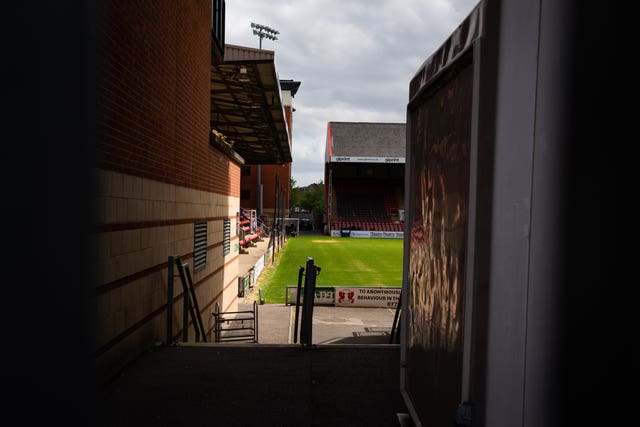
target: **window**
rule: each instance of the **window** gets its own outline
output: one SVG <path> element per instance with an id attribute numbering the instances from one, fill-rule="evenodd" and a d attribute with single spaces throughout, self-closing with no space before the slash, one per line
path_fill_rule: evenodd
<path id="1" fill-rule="evenodd" d="M 194 272 L 200 271 L 205 268 L 206 263 L 207 247 L 207 223 L 206 219 L 201 221 L 196 221 L 194 225 Z"/>
<path id="2" fill-rule="evenodd" d="M 244 164 L 241 168 L 241 175 L 244 176 L 250 176 L 251 174 L 251 166 L 245 165 Z"/>
<path id="3" fill-rule="evenodd" d="M 226 16 L 225 5 L 225 0 L 212 0 L 211 28 L 213 41 L 219 50 L 221 58 L 224 56 L 225 36 L 225 20 Z"/>

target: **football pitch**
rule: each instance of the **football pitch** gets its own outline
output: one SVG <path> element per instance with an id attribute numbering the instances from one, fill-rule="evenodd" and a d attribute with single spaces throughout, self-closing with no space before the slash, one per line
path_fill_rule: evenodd
<path id="1" fill-rule="evenodd" d="M 264 271 L 259 278 L 260 287 L 265 303 L 284 303 L 286 286 L 297 286 L 299 266 L 306 267 L 307 257 L 313 258 L 315 264 L 322 269 L 316 279 L 316 287 L 327 286 L 402 286 L 402 275 L 403 239 L 346 238 L 315 235 L 311 236 L 302 235 L 289 238 L 283 249 L 275 255 L 274 264 Z"/>

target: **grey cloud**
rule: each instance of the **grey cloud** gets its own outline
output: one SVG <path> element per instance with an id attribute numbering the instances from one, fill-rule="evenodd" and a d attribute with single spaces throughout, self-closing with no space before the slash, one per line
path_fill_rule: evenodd
<path id="1" fill-rule="evenodd" d="M 297 80 L 302 82 L 294 100 L 293 137 L 293 160 L 292 173 L 299 185 L 307 185 L 324 179 L 324 149 L 327 121 L 404 122 L 406 115 L 409 82 L 422 63 L 440 46 L 478 2 L 470 0 L 275 0 L 268 2 L 261 0 L 227 0 L 227 43 L 258 47 L 259 39 L 251 33 L 250 23 L 254 22 L 270 26 L 280 32 L 276 41 L 263 39 L 263 48 L 276 51 L 276 64 L 280 78 Z"/>

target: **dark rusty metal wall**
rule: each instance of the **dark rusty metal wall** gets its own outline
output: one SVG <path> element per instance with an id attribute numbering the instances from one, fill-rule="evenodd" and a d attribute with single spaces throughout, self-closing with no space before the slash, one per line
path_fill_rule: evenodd
<path id="1" fill-rule="evenodd" d="M 461 395 L 465 284 L 465 275 L 469 196 L 469 179 L 473 69 L 470 51 L 457 61 L 455 67 L 432 86 L 433 90 L 409 108 L 408 116 L 409 148 L 411 155 L 409 176 L 411 199 L 409 216 L 410 234 L 408 270 L 407 351 L 408 372 L 406 385 L 420 419 L 426 425 L 451 425 Z"/>

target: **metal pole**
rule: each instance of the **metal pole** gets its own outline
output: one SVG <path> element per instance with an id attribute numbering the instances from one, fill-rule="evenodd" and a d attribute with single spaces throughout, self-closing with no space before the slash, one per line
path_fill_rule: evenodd
<path id="1" fill-rule="evenodd" d="M 258 344 L 259 335 L 258 326 L 259 328 L 258 309 L 257 303 L 255 300 L 253 304 L 254 314 L 254 342 Z"/>
<path id="2" fill-rule="evenodd" d="M 172 330 L 173 328 L 172 324 L 173 316 L 172 318 L 173 308 L 173 298 L 174 288 L 173 284 L 174 274 L 174 257 L 169 255 L 168 260 L 168 266 L 167 295 L 167 307 L 166 330 L 166 338 L 165 345 L 171 345 L 173 342 Z"/>
<path id="3" fill-rule="evenodd" d="M 279 176 L 276 172 L 275 196 L 274 206 L 274 210 L 275 214 L 274 215 L 276 219 L 276 229 L 275 231 L 276 245 L 280 250 L 280 232 L 279 234 L 280 227 L 280 223 L 279 200 Z"/>
<path id="4" fill-rule="evenodd" d="M 214 317 L 215 321 L 215 341 L 218 342 L 220 341 L 220 329 L 219 327 L 220 323 L 219 319 L 220 313 L 220 307 L 218 302 L 216 302 L 215 305 Z"/>
<path id="5" fill-rule="evenodd" d="M 316 277 L 320 270 L 320 267 L 315 266 L 313 258 L 309 257 L 307 259 L 305 283 L 303 306 L 301 332 L 301 344 L 305 347 L 312 346 L 312 327 L 315 289 Z"/>
<path id="6" fill-rule="evenodd" d="M 261 166 L 259 163 L 257 166 L 257 196 L 256 194 L 257 200 L 257 216 L 261 216 L 263 213 L 263 188 L 261 174 Z"/>
<path id="7" fill-rule="evenodd" d="M 194 287 L 192 278 L 188 264 L 185 267 L 185 271 L 188 282 L 187 282 L 193 305 L 196 318 L 193 319 L 194 325 L 196 332 L 196 342 L 199 342 L 200 334 L 202 334 L 202 338 L 203 342 L 206 342 L 206 333 L 201 316 Z"/>
<path id="8" fill-rule="evenodd" d="M 189 316 L 188 318 L 190 307 L 190 299 L 187 288 L 183 286 L 183 338 L 182 336 L 183 342 L 188 342 L 188 328 Z"/>
<path id="9" fill-rule="evenodd" d="M 272 263 L 276 262 L 275 261 L 275 253 L 277 234 L 277 197 L 278 195 L 276 190 L 274 204 L 274 214 L 272 232 L 270 238 L 270 245 L 273 241 L 272 254 Z M 278 188 L 279 184 L 279 179 L 276 173 L 276 189 Z"/>
<path id="10" fill-rule="evenodd" d="M 302 279 L 304 271 L 304 267 L 300 264 L 299 270 L 297 286 L 296 305 L 295 319 L 294 330 L 294 343 L 297 343 L 298 330 L 299 318 L 299 308 L 300 304 L 301 292 Z"/>
<path id="11" fill-rule="evenodd" d="M 398 320 L 401 308 L 402 292 L 401 290 L 398 300 L 391 331 L 390 337 L 389 344 L 397 343 L 397 338 Z"/>
<path id="12" fill-rule="evenodd" d="M 285 235 L 286 237 L 285 229 L 286 231 L 284 219 L 286 216 L 284 212 L 285 210 L 285 198 L 286 192 L 285 194 L 284 188 L 281 189 L 280 206 L 281 204 L 280 210 L 280 214 L 282 219 L 281 222 L 282 231 L 281 234 L 281 245 L 283 245 L 285 241 Z"/>

